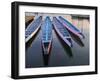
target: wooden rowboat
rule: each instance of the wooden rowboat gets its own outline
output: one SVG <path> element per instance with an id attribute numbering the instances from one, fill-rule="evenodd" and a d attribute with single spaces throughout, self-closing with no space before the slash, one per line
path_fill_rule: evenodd
<path id="1" fill-rule="evenodd" d="M 85 38 L 85 37 L 79 29 L 77 28 L 66 19 L 62 18 L 64 17 L 59 16 L 59 19 L 62 24 L 71 32 L 75 35 L 79 37 L 80 38 Z"/>
<path id="2" fill-rule="evenodd" d="M 49 54 L 50 52 L 50 50 L 52 42 L 52 23 L 49 17 L 50 16 L 47 16 L 44 21 L 42 25 L 42 45 L 43 53 L 45 54 Z"/>
<path id="3" fill-rule="evenodd" d="M 53 17 L 53 22 L 54 28 L 57 33 L 59 36 L 65 43 L 67 45 L 70 47 L 72 47 L 72 40 L 70 35 L 68 31 L 67 30 L 59 20 L 55 17 Z"/>
<path id="4" fill-rule="evenodd" d="M 31 22 L 29 26 L 26 28 L 25 33 L 25 41 L 26 43 L 39 31 L 42 21 L 42 16 L 39 16 L 39 17 L 35 19 L 35 20 Z"/>

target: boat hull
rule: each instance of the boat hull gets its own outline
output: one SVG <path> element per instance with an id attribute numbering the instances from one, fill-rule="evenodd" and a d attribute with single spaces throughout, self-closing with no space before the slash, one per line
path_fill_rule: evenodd
<path id="1" fill-rule="evenodd" d="M 74 34 L 80 38 L 85 38 L 83 34 L 79 32 L 77 32 L 73 30 L 63 23 L 62 24 L 67 28 L 65 29 L 69 29 L 67 30 Z"/>
<path id="2" fill-rule="evenodd" d="M 27 43 L 32 37 L 36 35 L 36 34 L 40 28 L 42 23 L 42 16 L 37 17 L 36 15 L 36 19 L 29 24 L 25 31 L 25 43 Z"/>
<path id="3" fill-rule="evenodd" d="M 42 41 L 42 46 L 43 54 L 46 55 L 50 54 L 51 51 L 52 41 L 48 42 L 48 46 L 45 46 L 45 42 Z"/>
<path id="4" fill-rule="evenodd" d="M 50 53 L 51 49 L 50 51 L 52 43 L 52 23 L 49 17 L 50 16 L 47 16 L 44 21 L 41 28 L 42 28 L 42 44 L 43 54 L 45 54 L 45 55 Z"/>
<path id="5" fill-rule="evenodd" d="M 57 27 L 56 29 L 54 25 L 54 29 L 56 33 L 60 38 L 67 46 L 72 47 L 72 41 L 71 43 L 67 40 L 65 40 L 67 39 L 63 37 L 57 29 Z"/>
<path id="6" fill-rule="evenodd" d="M 40 29 L 41 23 L 32 34 L 31 32 L 31 35 L 26 38 L 25 40 L 26 44 L 32 37 L 36 35 L 36 34 Z"/>
<path id="7" fill-rule="evenodd" d="M 69 24 L 71 22 L 67 23 L 68 21 L 61 17 L 59 17 L 59 19 L 66 29 L 67 28 L 67 30 L 68 30 L 80 38 L 85 38 L 85 36 L 76 28 L 75 29 L 77 29 L 78 31 L 75 31 L 74 29 L 70 28 L 70 26 L 66 25 Z M 65 23 L 65 21 L 67 22 Z M 67 24 L 66 23 L 67 23 Z"/>
<path id="8" fill-rule="evenodd" d="M 53 26 L 55 31 L 56 31 L 57 34 L 60 36 L 61 39 L 66 43 L 66 45 L 68 45 L 69 47 L 72 47 L 72 41 L 71 38 L 68 32 L 67 29 L 64 28 L 63 24 L 55 16 L 53 20 Z M 67 34 L 64 35 L 63 36 L 64 32 L 67 32 Z M 63 30 L 63 31 L 62 30 Z M 61 31 L 62 31 L 62 32 Z"/>

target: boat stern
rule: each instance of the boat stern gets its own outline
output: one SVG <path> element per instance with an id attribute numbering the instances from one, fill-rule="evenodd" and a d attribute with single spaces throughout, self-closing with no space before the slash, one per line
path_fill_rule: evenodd
<path id="1" fill-rule="evenodd" d="M 66 38 L 69 43 L 68 43 L 70 47 L 73 47 L 72 40 L 71 38 Z"/>
<path id="2" fill-rule="evenodd" d="M 43 52 L 43 54 L 49 54 L 50 53 L 51 43 L 52 42 L 42 42 Z"/>
<path id="3" fill-rule="evenodd" d="M 84 39 L 86 37 L 81 33 L 79 33 L 79 37 Z"/>

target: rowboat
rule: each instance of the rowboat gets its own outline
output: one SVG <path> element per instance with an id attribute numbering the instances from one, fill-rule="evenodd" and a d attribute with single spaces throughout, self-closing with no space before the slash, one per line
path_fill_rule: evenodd
<path id="1" fill-rule="evenodd" d="M 50 51 L 52 44 L 52 23 L 49 17 L 50 16 L 47 16 L 44 21 L 42 25 L 42 45 L 43 53 L 45 54 L 49 54 L 50 52 Z"/>
<path id="2" fill-rule="evenodd" d="M 55 17 L 53 17 L 53 22 L 54 28 L 56 32 L 59 36 L 64 42 L 67 46 L 72 47 L 72 40 L 70 35 L 68 31 L 67 30 L 59 20 Z"/>
<path id="3" fill-rule="evenodd" d="M 62 24 L 71 32 L 75 35 L 79 37 L 80 38 L 85 38 L 85 37 L 79 29 L 77 28 L 66 19 L 62 18 L 64 17 L 59 16 L 59 19 Z"/>
<path id="4" fill-rule="evenodd" d="M 40 16 L 38 17 L 30 23 L 28 27 L 26 28 L 25 33 L 25 41 L 26 43 L 39 31 L 42 21 L 42 16 Z"/>

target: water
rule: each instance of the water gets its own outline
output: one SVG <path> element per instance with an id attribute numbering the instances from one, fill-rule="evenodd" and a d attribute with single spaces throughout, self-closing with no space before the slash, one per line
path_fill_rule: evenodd
<path id="1" fill-rule="evenodd" d="M 86 19 L 80 19 L 82 20 L 76 19 L 71 19 L 71 21 L 74 25 L 78 26 L 78 28 L 82 31 L 85 36 L 85 38 L 80 40 L 80 39 L 75 37 L 75 36 L 71 34 L 73 45 L 74 46 L 70 48 L 68 47 L 64 44 L 63 43 L 55 32 L 53 28 L 52 32 L 53 30 L 53 40 L 52 44 L 51 53 L 48 55 L 47 56 L 43 55 L 42 51 L 41 40 L 41 28 L 40 30 L 35 37 L 35 39 L 34 37 L 26 48 L 26 68 L 44 67 L 54 67 L 58 66 L 56 67 L 61 66 L 76 66 L 85 65 L 89 65 L 89 21 Z"/>

